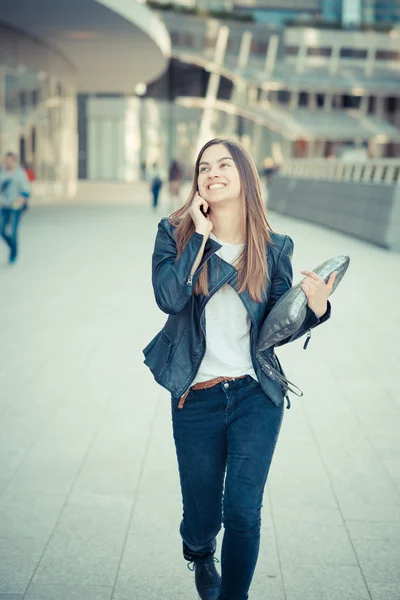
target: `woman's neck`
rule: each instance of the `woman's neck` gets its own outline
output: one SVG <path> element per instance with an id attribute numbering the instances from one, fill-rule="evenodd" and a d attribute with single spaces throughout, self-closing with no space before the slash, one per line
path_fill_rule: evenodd
<path id="1" fill-rule="evenodd" d="M 220 205 L 212 207 L 210 217 L 213 224 L 213 234 L 220 240 L 229 244 L 240 244 L 244 243 L 240 210 L 233 211 L 230 207 Z"/>

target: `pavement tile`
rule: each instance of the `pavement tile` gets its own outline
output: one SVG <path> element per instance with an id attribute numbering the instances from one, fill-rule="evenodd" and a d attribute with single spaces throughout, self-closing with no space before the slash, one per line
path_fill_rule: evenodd
<path id="1" fill-rule="evenodd" d="M 336 509 L 337 503 L 329 482 L 325 476 L 319 480 L 314 478 L 310 479 L 299 477 L 296 475 L 279 486 L 273 479 L 269 484 L 270 496 L 273 509 L 277 507 L 299 509 L 310 507 L 330 509 Z"/>
<path id="2" fill-rule="evenodd" d="M 286 600 L 370 600 L 370 596 L 366 587 L 359 567 L 343 566 L 303 566 L 295 568 L 288 564 L 284 569 L 283 574 L 286 596 Z"/>
<path id="3" fill-rule="evenodd" d="M 383 582 L 378 583 L 368 583 L 368 588 L 372 598 L 372 600 L 400 600 L 400 589 L 399 582 L 391 583 Z"/>
<path id="4" fill-rule="evenodd" d="M 45 585 L 31 584 L 28 589 L 26 594 L 24 600 L 110 600 L 112 595 L 113 588 L 105 586 L 79 586 Z"/>
<path id="5" fill-rule="evenodd" d="M 346 525 L 352 539 L 367 540 L 375 540 L 398 541 L 400 544 L 400 521 L 384 521 L 380 522 L 368 521 L 346 521 Z"/>
<path id="6" fill-rule="evenodd" d="M 131 600 L 131 598 L 146 598 L 146 600 L 155 600 L 161 598 L 169 600 L 176 598 L 180 600 L 186 600 L 192 597 L 195 600 L 194 574 L 187 569 L 187 564 L 182 555 L 182 545 L 177 527 L 173 530 L 162 531 L 158 529 L 150 533 L 137 533 L 131 530 L 124 551 L 119 571 L 113 600 Z"/>
<path id="7" fill-rule="evenodd" d="M 95 494 L 87 494 L 67 504 L 58 522 L 57 526 L 41 560 L 33 581 L 38 584 L 80 585 L 85 586 L 101 585 L 108 586 L 113 585 L 126 533 L 133 498 L 125 497 L 120 494 L 113 496 L 107 496 Z"/>
<path id="8" fill-rule="evenodd" d="M 0 537 L 7 538 L 12 538 L 16 536 L 28 537 L 47 540 L 53 529 L 56 523 L 65 501 L 65 496 L 50 496 L 43 494 L 39 497 L 36 493 L 28 496 L 13 492 L 9 490 L 0 497 Z"/>
<path id="9" fill-rule="evenodd" d="M 16 536 L 0 538 L 0 593 L 7 594 L 23 594 L 27 587 L 38 564 L 45 545 L 44 540 L 14 535 Z"/>
<path id="10" fill-rule="evenodd" d="M 277 535 L 280 558 L 283 566 L 292 564 L 294 568 L 305 565 L 342 565 L 357 566 L 357 559 L 344 525 L 339 525 L 328 523 L 297 522 L 295 528 L 291 522 L 280 522 L 277 526 Z"/>
<path id="11" fill-rule="evenodd" d="M 393 521 L 400 522 L 400 504 L 385 504 L 383 501 L 375 504 L 368 504 L 359 500 L 358 497 L 343 494 L 339 499 L 340 508 L 345 520 L 369 522 L 380 521 Z"/>
<path id="12" fill-rule="evenodd" d="M 353 543 L 364 575 L 367 582 L 400 584 L 400 549 L 399 538 L 395 539 L 394 537 L 391 539 L 353 539 Z"/>

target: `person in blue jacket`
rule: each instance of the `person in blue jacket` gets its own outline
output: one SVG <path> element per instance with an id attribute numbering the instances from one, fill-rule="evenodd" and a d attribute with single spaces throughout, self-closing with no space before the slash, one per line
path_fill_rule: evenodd
<path id="1" fill-rule="evenodd" d="M 165 326 L 144 350 L 145 360 L 157 381 L 171 393 L 172 420 L 183 502 L 183 517 L 180 528 L 184 557 L 195 574 L 195 585 L 202 600 L 246 600 L 258 558 L 263 493 L 283 418 L 284 392 L 279 383 L 265 376 L 256 358 L 257 337 L 264 319 L 277 301 L 292 285 L 292 262 L 293 242 L 288 236 L 273 232 L 268 222 L 262 200 L 259 177 L 252 158 L 237 141 L 214 139 L 201 149 L 196 162 L 192 190 L 184 206 L 160 222 L 153 255 L 152 279 L 156 303 L 169 316 Z M 288 342 L 330 318 L 329 297 L 335 276 L 327 284 L 313 272 L 304 271 L 303 289 L 308 299 L 307 316 L 301 328 Z M 216 538 L 223 522 L 224 532 L 221 553 L 221 576 L 215 565 Z M 278 369 L 280 364 L 272 349 L 270 358 Z"/>
<path id="2" fill-rule="evenodd" d="M 0 170 L 0 234 L 9 248 L 9 263 L 15 263 L 18 253 L 18 229 L 22 212 L 26 206 L 30 193 L 30 188 L 28 179 L 25 170 L 18 165 L 16 156 L 13 152 L 8 152 L 5 158 L 5 167 Z"/>

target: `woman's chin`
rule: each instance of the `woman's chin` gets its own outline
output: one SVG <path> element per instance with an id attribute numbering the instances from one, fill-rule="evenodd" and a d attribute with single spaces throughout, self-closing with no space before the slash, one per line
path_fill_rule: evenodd
<path id="1" fill-rule="evenodd" d="M 225 196 L 221 194 L 213 194 L 208 193 L 207 197 L 203 197 L 208 203 L 210 206 L 214 205 L 219 204 L 224 201 L 228 200 L 229 199 Z"/>

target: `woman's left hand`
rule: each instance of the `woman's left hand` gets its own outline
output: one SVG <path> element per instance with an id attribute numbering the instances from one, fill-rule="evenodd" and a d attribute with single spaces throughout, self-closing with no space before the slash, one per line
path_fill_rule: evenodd
<path id="1" fill-rule="evenodd" d="M 320 319 L 325 313 L 327 309 L 327 300 L 332 291 L 337 272 L 332 273 L 327 283 L 319 276 L 316 273 L 304 270 L 300 272 L 306 276 L 300 286 L 306 295 L 309 307 L 315 314 Z"/>

